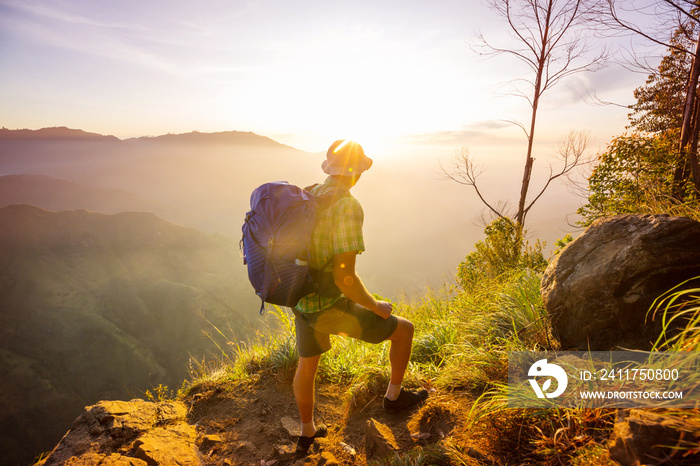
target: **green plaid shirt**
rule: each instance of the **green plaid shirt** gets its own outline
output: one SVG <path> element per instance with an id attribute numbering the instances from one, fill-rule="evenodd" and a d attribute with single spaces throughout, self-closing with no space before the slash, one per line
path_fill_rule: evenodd
<path id="1" fill-rule="evenodd" d="M 361 254 L 365 249 L 362 230 L 364 218 L 363 210 L 359 202 L 349 194 L 349 188 L 334 178 L 329 176 L 323 184 L 318 185 L 311 189 L 312 194 L 319 196 L 333 190 L 338 191 L 340 198 L 330 207 L 320 212 L 317 221 L 312 237 L 309 264 L 312 268 L 319 270 L 328 264 L 326 271 L 332 271 L 332 260 L 335 255 L 355 251 Z M 329 308 L 335 304 L 341 298 L 319 298 L 318 294 L 313 293 L 302 298 L 295 308 L 302 312 L 315 312 Z"/>

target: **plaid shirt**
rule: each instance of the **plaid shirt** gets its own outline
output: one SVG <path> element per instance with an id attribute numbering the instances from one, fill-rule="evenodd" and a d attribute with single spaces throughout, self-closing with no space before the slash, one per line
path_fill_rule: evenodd
<path id="1" fill-rule="evenodd" d="M 350 195 L 347 187 L 334 178 L 329 176 L 323 184 L 318 185 L 311 189 L 312 194 L 319 196 L 333 190 L 346 195 L 339 199 L 330 207 L 320 212 L 317 221 L 312 237 L 309 264 L 312 268 L 319 270 L 328 264 L 325 271 L 332 271 L 332 260 L 335 255 L 355 251 L 361 254 L 365 249 L 362 230 L 364 218 L 364 214 L 359 201 Z M 318 294 L 313 293 L 302 298 L 295 308 L 302 312 L 315 312 L 332 307 L 341 298 L 319 298 Z"/>

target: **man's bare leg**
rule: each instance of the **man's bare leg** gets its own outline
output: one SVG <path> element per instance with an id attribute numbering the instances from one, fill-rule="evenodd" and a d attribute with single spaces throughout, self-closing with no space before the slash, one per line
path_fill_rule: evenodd
<path id="1" fill-rule="evenodd" d="M 313 436 L 316 432 L 313 415 L 315 399 L 314 400 L 315 378 L 320 359 L 320 355 L 307 358 L 299 357 L 298 365 L 293 384 L 295 398 L 299 412 L 302 425 L 302 436 L 309 437 Z"/>
<path id="2" fill-rule="evenodd" d="M 401 385 L 410 359 L 414 331 L 414 327 L 412 323 L 406 319 L 397 316 L 398 321 L 398 325 L 395 331 L 389 338 L 391 342 L 390 354 L 391 372 L 391 376 L 390 383 L 394 385 Z"/>
<path id="3" fill-rule="evenodd" d="M 399 322 L 397 328 L 389 339 L 391 343 L 390 353 L 391 371 L 390 383 L 387 389 L 383 405 L 386 410 L 391 411 L 399 411 L 411 408 L 423 402 L 428 397 L 428 393 L 425 389 L 415 390 L 403 390 L 401 387 L 410 358 L 414 333 L 414 327 L 411 322 L 398 316 Z"/>

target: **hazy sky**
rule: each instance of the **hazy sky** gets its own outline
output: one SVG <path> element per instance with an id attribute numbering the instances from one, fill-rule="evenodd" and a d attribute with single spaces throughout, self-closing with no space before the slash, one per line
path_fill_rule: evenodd
<path id="1" fill-rule="evenodd" d="M 507 96 L 507 82 L 520 76 L 522 67 L 510 57 L 481 61 L 469 47 L 477 31 L 496 41 L 504 37 L 504 21 L 478 1 L 454 0 L 347 1 L 285 0 L 0 0 L 0 125 L 12 129 L 63 126 L 126 137 L 197 131 L 208 132 L 231 130 L 253 131 L 306 150 L 321 151 L 334 139 L 351 136 L 371 146 L 395 137 L 414 144 L 439 142 L 451 147 L 469 146 L 472 151 L 522 138 L 521 130 L 506 126 L 501 120 L 527 121 L 527 102 Z M 613 67 L 594 74 L 576 76 L 553 89 L 542 104 L 541 123 L 543 140 L 556 140 L 571 129 L 591 130 L 600 143 L 625 130 L 627 110 L 616 107 L 597 107 L 582 102 L 580 96 L 592 89 L 603 99 L 625 104 L 632 102 L 631 90 L 643 83 L 646 77 Z"/>

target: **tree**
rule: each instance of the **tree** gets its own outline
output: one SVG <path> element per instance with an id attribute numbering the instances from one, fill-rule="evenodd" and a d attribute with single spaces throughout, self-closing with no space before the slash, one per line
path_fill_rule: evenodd
<path id="1" fill-rule="evenodd" d="M 637 103 L 629 107 L 634 111 L 629 116 L 632 128 L 640 132 L 618 137 L 609 144 L 606 152 L 599 156 L 598 162 L 588 180 L 587 203 L 577 211 L 583 217 L 579 225 L 586 226 L 599 217 L 624 213 L 652 213 L 676 211 L 696 206 L 693 185 L 689 183 L 679 184 L 677 170 L 679 141 L 683 125 L 683 117 L 688 78 L 692 63 L 692 56 L 682 50 L 692 48 L 692 39 L 697 25 L 688 22 L 675 30 L 670 41 L 669 53 L 662 59 L 657 69 L 651 73 L 645 84 L 634 91 Z M 684 177 L 690 173 L 690 166 L 683 163 Z"/>
<path id="2" fill-rule="evenodd" d="M 521 81 L 526 83 L 525 89 L 516 87 L 515 94 L 526 99 L 530 107 L 530 119 L 527 125 L 515 122 L 525 133 L 527 144 L 525 154 L 522 182 L 516 212 L 507 212 L 504 205 L 495 205 L 486 199 L 478 186 L 479 172 L 468 152 L 464 151 L 457 155 L 452 172 L 444 171 L 448 178 L 473 188 L 482 202 L 497 218 L 513 218 L 516 229 L 514 249 L 519 252 L 527 214 L 553 180 L 566 174 L 580 161 L 587 139 L 583 133 L 570 135 L 569 142 L 564 144 L 563 167 L 555 172 L 550 165 L 550 175 L 544 186 L 533 199 L 528 202 L 528 197 L 535 158 L 534 151 L 537 118 L 542 95 L 567 76 L 595 68 L 602 64 L 606 53 L 602 52 L 591 58 L 590 23 L 593 3 L 587 0 L 489 0 L 492 8 L 505 19 L 514 42 L 512 47 L 498 47 L 479 34 L 476 47 L 484 56 L 509 55 L 526 64 L 532 73 L 530 77 Z"/>
<path id="3" fill-rule="evenodd" d="M 578 225 L 586 227 L 598 218 L 617 214 L 632 213 L 650 213 L 658 211 L 657 206 L 666 204 L 673 195 L 674 181 L 674 149 L 677 139 L 677 131 L 648 135 L 642 135 L 638 133 L 618 137 L 609 144 L 607 151 L 599 156 L 598 162 L 589 179 L 589 193 L 587 203 L 577 211 L 583 217 Z"/>
<path id="4" fill-rule="evenodd" d="M 697 36 L 698 26 L 700 22 L 699 8 L 700 4 L 699 0 L 655 0 L 651 9 L 627 11 L 636 15 L 645 14 L 653 15 L 654 22 L 657 26 L 657 30 L 644 30 L 633 22 L 625 17 L 625 9 L 618 8 L 619 0 L 606 0 L 608 5 L 608 25 L 619 30 L 632 32 L 656 44 L 665 46 L 689 57 L 691 65 L 685 79 L 683 98 L 681 124 L 674 174 L 674 195 L 681 201 L 685 191 L 685 184 L 692 180 L 696 193 L 700 193 L 700 161 L 697 154 L 698 136 L 700 132 L 700 99 L 697 98 L 698 84 L 700 77 L 700 40 Z M 686 42 L 674 42 L 668 39 L 668 31 L 675 31 L 685 34 Z"/>
<path id="5" fill-rule="evenodd" d="M 688 33 L 692 33 L 694 24 L 690 24 L 687 28 L 677 28 L 669 43 L 677 48 L 669 48 L 669 53 L 662 60 L 657 69 L 652 71 L 644 85 L 635 89 L 634 96 L 637 102 L 631 106 L 632 112 L 629 116 L 631 126 L 640 131 L 654 133 L 678 130 L 679 134 L 683 123 L 683 114 L 687 81 L 692 63 L 692 57 L 680 49 L 687 50 L 692 46 Z"/>

